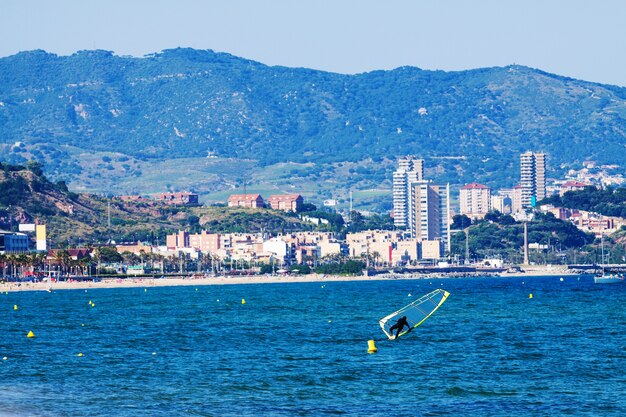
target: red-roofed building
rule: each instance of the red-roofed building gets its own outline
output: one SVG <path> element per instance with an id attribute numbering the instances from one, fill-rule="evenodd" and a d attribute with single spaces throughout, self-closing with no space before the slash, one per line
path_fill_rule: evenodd
<path id="1" fill-rule="evenodd" d="M 484 185 L 476 183 L 470 183 L 460 188 L 460 214 L 473 218 L 481 218 L 491 210 L 491 189 Z"/>
<path id="2" fill-rule="evenodd" d="M 281 195 L 272 195 L 266 200 L 273 210 L 282 210 L 287 212 L 290 211 L 297 212 L 302 205 L 304 200 L 302 196 L 298 194 L 285 194 Z"/>
<path id="3" fill-rule="evenodd" d="M 239 207 L 256 208 L 260 208 L 264 207 L 264 200 L 260 194 L 234 194 L 229 197 L 228 202 L 228 207 Z"/>
<path id="4" fill-rule="evenodd" d="M 46 258 L 48 263 L 54 264 L 59 262 L 61 253 L 65 252 L 69 255 L 68 258 L 75 261 L 91 258 L 91 249 L 87 248 L 71 248 L 66 250 L 56 249 L 49 250 Z"/>
<path id="5" fill-rule="evenodd" d="M 590 185 L 579 181 L 568 181 L 561 185 L 559 192 L 560 196 L 562 196 L 568 191 L 579 191 L 589 186 Z"/>

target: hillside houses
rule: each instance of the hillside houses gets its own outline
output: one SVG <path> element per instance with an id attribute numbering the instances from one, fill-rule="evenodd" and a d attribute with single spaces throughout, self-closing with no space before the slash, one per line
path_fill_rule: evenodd
<path id="1" fill-rule="evenodd" d="M 302 196 L 298 194 L 286 194 L 272 195 L 266 200 L 259 194 L 231 194 L 228 199 L 228 207 L 264 208 L 267 204 L 270 208 L 287 212 L 298 212 L 304 202 L 304 200 Z"/>

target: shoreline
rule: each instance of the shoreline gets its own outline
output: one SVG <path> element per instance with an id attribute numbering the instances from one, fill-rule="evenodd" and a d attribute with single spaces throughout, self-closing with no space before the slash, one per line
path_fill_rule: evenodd
<path id="1" fill-rule="evenodd" d="M 57 282 L 50 284 L 46 282 L 9 282 L 0 284 L 0 293 L 24 291 L 46 291 L 92 289 L 130 288 L 145 287 L 161 287 L 227 285 L 297 283 L 318 282 L 366 281 L 399 280 L 440 279 L 451 278 L 466 278 L 484 276 L 489 276 L 505 278 L 514 278 L 540 276 L 577 276 L 582 274 L 562 268 L 529 268 L 523 272 L 492 274 L 482 272 L 476 275 L 459 274 L 441 274 L 433 273 L 420 275 L 412 274 L 389 274 L 348 276 L 312 274 L 297 276 L 289 275 L 281 276 L 253 275 L 249 276 L 236 276 L 228 277 L 224 276 L 193 278 L 188 277 L 176 278 L 109 278 L 96 281 Z"/>

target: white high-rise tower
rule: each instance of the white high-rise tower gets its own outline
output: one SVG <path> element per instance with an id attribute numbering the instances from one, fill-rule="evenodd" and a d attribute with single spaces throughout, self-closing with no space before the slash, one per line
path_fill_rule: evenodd
<path id="1" fill-rule="evenodd" d="M 424 161 L 411 156 L 400 158 L 398 170 L 394 172 L 393 179 L 394 226 L 404 227 L 412 238 L 424 241 L 429 240 L 440 240 L 446 249 L 450 251 L 450 223 L 449 218 L 450 208 L 449 185 L 443 186 L 436 185 L 424 179 Z"/>
<path id="2" fill-rule="evenodd" d="M 529 151 L 520 155 L 520 175 L 521 197 L 521 205 L 524 209 L 533 206 L 533 202 L 546 198 L 546 166 L 544 153 L 534 153 Z"/>
<path id="3" fill-rule="evenodd" d="M 424 166 L 424 159 L 417 159 L 412 156 L 407 156 L 399 159 L 398 168 L 393 175 L 393 189 L 394 225 L 400 227 L 405 227 L 409 230 L 409 226 L 411 207 L 411 200 L 409 197 L 411 193 L 411 184 L 423 180 Z"/>

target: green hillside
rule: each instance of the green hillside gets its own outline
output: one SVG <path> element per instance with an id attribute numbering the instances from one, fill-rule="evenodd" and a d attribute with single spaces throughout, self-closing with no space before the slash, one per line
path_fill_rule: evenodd
<path id="1" fill-rule="evenodd" d="M 305 230 L 313 228 L 310 224 L 303 224 L 298 218 L 270 209 L 255 209 L 216 207 L 174 207 L 152 202 L 127 202 L 91 194 L 70 192 L 64 182 L 54 183 L 45 178 L 38 163 L 30 163 L 28 167 L 0 163 L 0 229 L 16 230 L 19 223 L 33 223 L 46 224 L 51 247 L 79 246 L 111 241 L 126 242 L 146 241 L 156 244 L 164 244 L 166 234 L 182 230 L 197 232 L 203 229 L 212 232 L 259 232 L 282 233 L 294 230 Z"/>
<path id="2" fill-rule="evenodd" d="M 23 52 L 0 60 L 0 151 L 5 162 L 22 163 L 33 158 L 42 162 L 51 178 L 68 180 L 71 190 L 106 193 L 150 193 L 167 189 L 198 191 L 204 201 L 219 200 L 233 189 L 295 191 L 317 201 L 332 197 L 346 200 L 348 191 L 364 190 L 366 198 L 354 203 L 385 210 L 388 198 L 372 190 L 387 190 L 397 156 L 413 154 L 426 158 L 428 177 L 456 184 L 478 181 L 494 186 L 513 186 L 518 180 L 519 153 L 530 149 L 549 153 L 550 175 L 557 175 L 589 158 L 601 163 L 622 164 L 626 139 L 626 89 L 567 78 L 520 66 L 498 67 L 456 72 L 428 71 L 410 67 L 352 75 L 345 75 L 300 68 L 272 67 L 226 54 L 190 49 L 173 49 L 141 58 L 121 57 L 106 51 L 82 51 L 67 57 L 39 51 Z"/>

